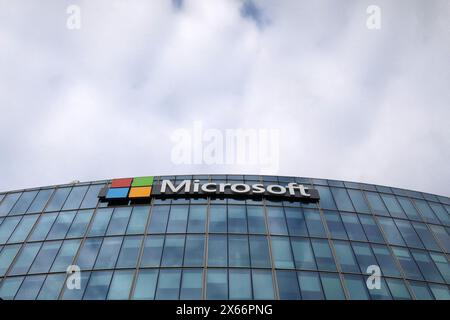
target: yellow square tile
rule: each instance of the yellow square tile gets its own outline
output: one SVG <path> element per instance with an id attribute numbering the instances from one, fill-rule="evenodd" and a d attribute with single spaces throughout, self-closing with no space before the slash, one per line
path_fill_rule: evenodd
<path id="1" fill-rule="evenodd" d="M 129 198 L 145 198 L 150 196 L 151 192 L 151 187 L 132 187 L 130 190 L 129 194 Z"/>

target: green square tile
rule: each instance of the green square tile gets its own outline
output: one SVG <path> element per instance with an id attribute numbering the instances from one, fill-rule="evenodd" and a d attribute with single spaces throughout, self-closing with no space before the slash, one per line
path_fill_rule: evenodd
<path id="1" fill-rule="evenodd" d="M 136 177 L 133 179 L 132 186 L 133 187 L 151 186 L 153 183 L 153 176 L 148 176 L 144 177 Z"/>

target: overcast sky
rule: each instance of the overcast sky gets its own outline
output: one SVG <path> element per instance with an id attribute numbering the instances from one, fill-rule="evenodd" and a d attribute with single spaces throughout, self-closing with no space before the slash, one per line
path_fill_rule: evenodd
<path id="1" fill-rule="evenodd" d="M 280 132 L 279 167 L 273 174 L 301 176 L 359 181 L 402 187 L 450 196 L 450 4 L 449 0 L 329 1 L 270 0 L 266 1 L 214 0 L 138 1 L 111 0 L 63 1 L 0 0 L 0 191 L 53 184 L 131 176 L 198 173 L 260 173 L 259 165 L 176 165 L 170 158 L 174 144 L 170 138 L 175 129 L 192 128 L 194 121 L 202 121 L 204 128 L 223 130 L 230 128 L 276 129 Z M 372 3 L 381 7 L 381 30 L 368 30 L 366 8 Z M 68 15 L 65 10 L 73 3 L 81 8 L 81 30 L 71 30 L 66 27 Z"/>

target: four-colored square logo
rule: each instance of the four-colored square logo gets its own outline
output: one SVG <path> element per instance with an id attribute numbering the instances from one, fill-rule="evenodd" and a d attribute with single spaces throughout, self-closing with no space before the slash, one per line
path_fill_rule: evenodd
<path id="1" fill-rule="evenodd" d="M 150 198 L 154 178 L 151 176 L 146 176 L 144 177 L 127 178 L 115 179 L 112 180 L 111 187 L 107 190 L 106 194 L 105 199 L 114 200 L 127 199 L 125 198 L 136 199 Z"/>

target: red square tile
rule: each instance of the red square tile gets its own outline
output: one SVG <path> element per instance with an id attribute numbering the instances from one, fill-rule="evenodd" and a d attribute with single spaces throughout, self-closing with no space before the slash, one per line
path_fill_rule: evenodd
<path id="1" fill-rule="evenodd" d="M 111 187 L 114 188 L 130 187 L 132 182 L 133 178 L 122 178 L 120 179 L 114 179 L 113 178 Z"/>

